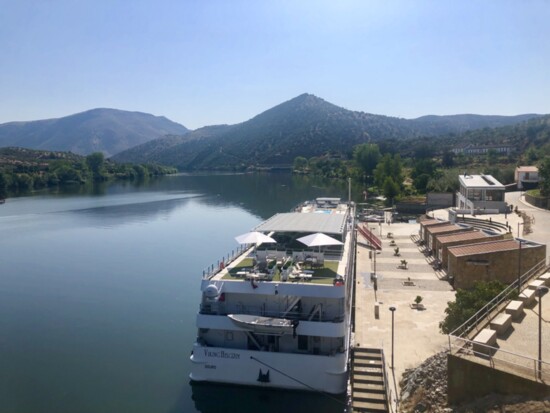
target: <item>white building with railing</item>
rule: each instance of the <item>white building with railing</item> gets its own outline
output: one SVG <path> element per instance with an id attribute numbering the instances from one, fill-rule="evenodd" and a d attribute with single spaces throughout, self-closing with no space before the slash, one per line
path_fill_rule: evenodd
<path id="1" fill-rule="evenodd" d="M 503 213 L 507 211 L 507 205 L 505 201 L 505 187 L 491 175 L 471 175 L 465 174 L 459 176 L 460 189 L 457 193 L 457 209 L 464 211 L 468 211 L 473 214 L 478 213 Z"/>

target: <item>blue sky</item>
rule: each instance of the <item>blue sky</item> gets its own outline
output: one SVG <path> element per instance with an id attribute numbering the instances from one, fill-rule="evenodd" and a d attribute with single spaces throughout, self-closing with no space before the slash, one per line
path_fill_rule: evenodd
<path id="1" fill-rule="evenodd" d="M 430 114 L 474 113 L 510 115 L 524 113 L 550 113 L 550 1 L 541 0 L 429 1 L 356 1 L 164 0 L 149 1 L 135 0 L 0 0 L 0 122 L 60 117 L 98 107 L 108 107 L 163 115 L 192 129 L 207 125 L 242 122 L 269 108 L 307 91 L 346 109 L 409 118 Z"/>

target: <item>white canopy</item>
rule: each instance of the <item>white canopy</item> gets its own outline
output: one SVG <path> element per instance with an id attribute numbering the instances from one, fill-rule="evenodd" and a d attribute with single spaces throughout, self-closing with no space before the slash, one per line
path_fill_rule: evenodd
<path id="1" fill-rule="evenodd" d="M 251 244 L 272 243 L 276 243 L 276 240 L 260 232 L 249 232 L 238 236 L 234 239 L 240 244 Z"/>
<path id="2" fill-rule="evenodd" d="M 322 233 L 315 233 L 310 235 L 299 238 L 297 240 L 302 243 L 309 247 L 319 246 L 332 245 L 343 245 L 342 242 L 327 235 Z"/>

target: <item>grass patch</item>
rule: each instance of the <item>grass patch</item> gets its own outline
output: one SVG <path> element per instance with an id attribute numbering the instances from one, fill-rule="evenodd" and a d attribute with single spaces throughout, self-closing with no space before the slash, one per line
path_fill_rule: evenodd
<path id="1" fill-rule="evenodd" d="M 526 191 L 528 195 L 538 198 L 544 198 L 544 196 L 540 193 L 540 189 L 536 188 L 538 189 L 533 189 Z"/>
<path id="2" fill-rule="evenodd" d="M 237 275 L 237 272 L 242 271 L 246 269 L 251 269 L 253 266 L 253 259 L 251 258 L 245 258 L 242 260 L 237 264 L 233 267 L 228 269 L 228 273 L 223 276 L 222 279 L 237 279 L 241 278 Z"/>
<path id="3" fill-rule="evenodd" d="M 314 269 L 313 272 L 311 282 L 315 284 L 322 284 L 331 285 L 337 275 L 338 261 L 325 261 L 324 267 Z M 253 268 L 253 258 L 245 258 L 233 267 L 229 269 L 227 274 L 222 277 L 223 280 L 245 280 L 242 277 L 237 275 L 237 272 L 249 270 Z M 279 269 L 277 269 L 273 278 L 271 281 L 276 282 L 281 282 L 281 273 Z"/>
<path id="4" fill-rule="evenodd" d="M 325 261 L 324 267 L 315 269 L 312 278 L 312 282 L 316 284 L 332 284 L 337 274 L 338 262 L 334 261 Z"/>

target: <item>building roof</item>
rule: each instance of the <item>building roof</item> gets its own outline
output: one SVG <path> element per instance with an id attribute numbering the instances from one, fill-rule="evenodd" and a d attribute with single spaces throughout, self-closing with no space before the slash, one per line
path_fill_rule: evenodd
<path id="1" fill-rule="evenodd" d="M 444 225 L 427 228 L 428 232 L 433 235 L 439 233 L 451 232 L 455 231 L 468 230 L 467 228 L 454 224 L 447 224 L 449 225 Z"/>
<path id="2" fill-rule="evenodd" d="M 459 175 L 459 179 L 461 186 L 469 188 L 499 189 L 504 190 L 504 185 L 503 185 L 491 175 L 469 175 L 465 174 L 463 175 Z"/>
<path id="3" fill-rule="evenodd" d="M 434 225 L 440 225 L 445 224 L 447 225 L 451 223 L 449 221 L 445 221 L 434 219 L 430 220 L 425 220 L 420 222 L 421 226 L 426 227 Z"/>
<path id="4" fill-rule="evenodd" d="M 457 242 L 469 240 L 474 240 L 478 239 L 489 238 L 484 232 L 476 230 L 468 231 L 458 233 L 446 234 L 442 234 L 437 237 L 438 243 L 445 244 Z"/>
<path id="5" fill-rule="evenodd" d="M 254 230 L 261 232 L 291 232 L 310 233 L 321 232 L 327 234 L 343 234 L 345 229 L 347 214 L 334 214 L 312 213 L 279 213 L 273 216 L 256 227 Z"/>
<path id="6" fill-rule="evenodd" d="M 490 253 L 494 252 L 511 251 L 519 249 L 519 243 L 515 240 L 511 240 L 503 240 L 480 243 L 450 247 L 449 246 L 448 252 L 453 255 L 457 257 Z"/>
<path id="7" fill-rule="evenodd" d="M 519 172 L 538 172 L 538 167 L 534 166 L 519 166 L 515 169 Z"/>

